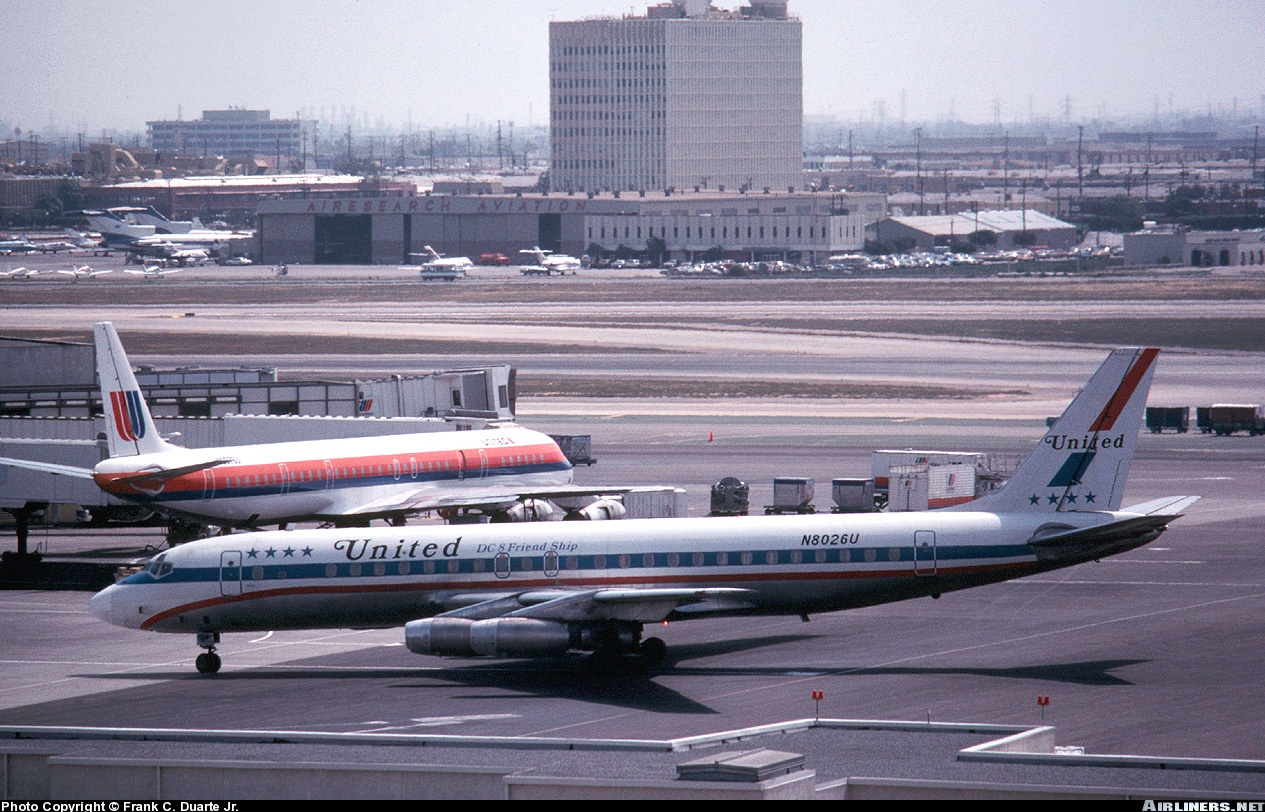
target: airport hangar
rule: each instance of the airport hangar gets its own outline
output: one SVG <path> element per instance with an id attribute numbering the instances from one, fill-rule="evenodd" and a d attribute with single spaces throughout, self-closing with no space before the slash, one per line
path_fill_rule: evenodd
<path id="1" fill-rule="evenodd" d="M 476 257 L 484 253 L 503 253 L 515 258 L 519 250 L 533 246 L 578 257 L 594 244 L 609 252 L 645 250 L 649 239 L 662 239 L 666 257 L 688 260 L 718 249 L 728 258 L 747 260 L 785 260 L 814 264 L 837 252 L 858 250 L 864 245 L 865 229 L 886 216 L 886 195 L 876 193 L 804 192 L 797 193 L 677 192 L 669 190 L 657 195 L 639 193 L 574 195 L 426 195 L 411 197 L 332 196 L 260 201 L 257 212 L 257 249 L 260 262 L 308 264 L 403 264 L 427 245 L 446 255 Z"/>

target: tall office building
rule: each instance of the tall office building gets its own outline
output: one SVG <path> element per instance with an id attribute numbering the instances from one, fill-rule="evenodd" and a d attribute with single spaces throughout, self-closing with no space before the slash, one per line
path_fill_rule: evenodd
<path id="1" fill-rule="evenodd" d="M 550 23 L 551 126 L 551 187 L 558 191 L 646 191 L 666 189 L 784 190 L 802 185 L 802 49 L 800 20 L 788 17 L 786 0 L 755 0 L 733 12 L 716 8 L 705 0 L 676 0 L 649 8 L 645 16 Z"/>

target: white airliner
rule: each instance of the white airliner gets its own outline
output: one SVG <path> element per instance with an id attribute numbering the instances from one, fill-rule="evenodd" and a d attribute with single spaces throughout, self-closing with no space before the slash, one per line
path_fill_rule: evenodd
<path id="1" fill-rule="evenodd" d="M 537 246 L 530 249 L 523 249 L 519 251 L 520 256 L 530 263 L 552 272 L 562 273 L 578 271 L 582 266 L 581 261 L 575 257 L 547 252 Z"/>
<path id="2" fill-rule="evenodd" d="M 282 524 L 303 519 L 320 519 L 342 524 L 367 524 L 371 518 L 403 519 L 406 514 L 429 510 L 477 508 L 499 519 L 518 521 L 536 518 L 550 508 L 537 502 L 544 499 L 578 500 L 574 507 L 626 489 L 572 487 L 572 467 L 555 442 L 546 435 L 519 427 L 196 449 L 179 448 L 160 438 L 112 323 L 96 323 L 94 333 L 110 457 L 91 469 L 0 457 L 0 464 L 94 480 L 101 489 L 119 499 L 227 526 L 256 527 L 264 523 Z M 597 509 L 584 517 L 605 516 L 601 499 Z"/>
<path id="3" fill-rule="evenodd" d="M 454 656 L 540 656 L 587 650 L 662 658 L 666 645 L 656 638 L 641 640 L 643 624 L 690 618 L 744 615 L 808 615 L 949 592 L 1057 569 L 1134 549 L 1154 539 L 1198 497 L 1171 497 L 1120 510 L 1124 482 L 1134 453 L 1157 350 L 1129 348 L 1114 351 L 1002 489 L 970 504 L 920 513 L 630 520 L 617 522 L 442 526 L 363 531 L 325 530 L 255 533 L 197 541 L 156 555 L 145 569 L 96 594 L 89 605 L 94 615 L 118 626 L 155 631 L 197 634 L 199 672 L 215 672 L 222 664 L 215 650 L 222 632 L 404 626 L 405 643 L 415 653 Z"/>

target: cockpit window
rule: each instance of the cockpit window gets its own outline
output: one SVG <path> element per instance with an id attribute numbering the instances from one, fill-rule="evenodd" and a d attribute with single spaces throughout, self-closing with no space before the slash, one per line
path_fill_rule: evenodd
<path id="1" fill-rule="evenodd" d="M 164 560 L 165 556 L 161 555 L 153 559 L 147 568 L 148 573 L 155 578 L 161 578 L 169 574 L 173 569 L 172 564 Z"/>

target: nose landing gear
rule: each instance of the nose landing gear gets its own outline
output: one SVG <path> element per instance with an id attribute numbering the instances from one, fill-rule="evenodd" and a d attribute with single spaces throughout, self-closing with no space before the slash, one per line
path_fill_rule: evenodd
<path id="1" fill-rule="evenodd" d="M 207 650 L 195 659 L 195 666 L 198 672 L 204 674 L 213 674 L 219 671 L 222 663 L 220 656 L 215 653 L 216 646 L 220 641 L 220 634 L 216 632 L 199 632 L 197 636 L 197 645 Z"/>

